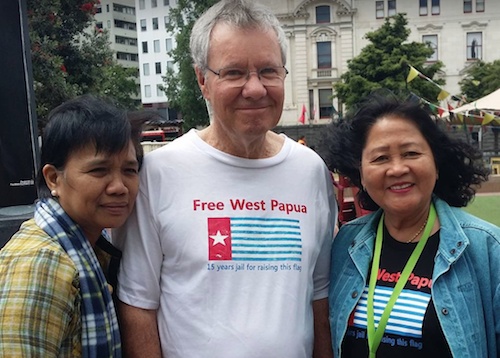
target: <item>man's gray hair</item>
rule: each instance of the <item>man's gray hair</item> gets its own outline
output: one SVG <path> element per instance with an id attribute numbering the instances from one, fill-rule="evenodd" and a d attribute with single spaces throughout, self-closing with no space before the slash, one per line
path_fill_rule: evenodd
<path id="1" fill-rule="evenodd" d="M 208 57 L 210 38 L 213 28 L 219 23 L 225 23 L 243 29 L 256 28 L 260 28 L 265 30 L 272 29 L 276 32 L 281 52 L 282 64 L 286 65 L 286 60 L 287 46 L 285 33 L 276 17 L 270 9 L 263 5 L 255 2 L 256 0 L 251 1 L 247 0 L 222 0 L 211 7 L 196 21 L 193 27 L 190 39 L 190 46 L 191 54 L 194 63 L 202 72 L 206 72 L 208 65 Z"/>

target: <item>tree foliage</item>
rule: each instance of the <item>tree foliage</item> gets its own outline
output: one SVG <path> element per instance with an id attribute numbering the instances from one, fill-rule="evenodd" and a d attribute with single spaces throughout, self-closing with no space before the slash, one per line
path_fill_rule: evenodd
<path id="1" fill-rule="evenodd" d="M 193 127 L 208 125 L 209 119 L 204 99 L 197 83 L 190 54 L 189 43 L 192 28 L 194 23 L 203 12 L 219 0 L 199 0 L 195 1 L 187 0 L 178 0 L 177 7 L 170 10 L 170 25 L 168 31 L 172 32 L 176 34 L 176 46 L 170 53 L 178 67 L 178 71 L 169 70 L 164 78 L 164 89 L 169 102 L 169 106 L 181 113 L 184 121 L 184 129 L 187 130 Z"/>
<path id="2" fill-rule="evenodd" d="M 95 13 L 95 6 L 100 0 L 28 0 L 28 22 L 31 45 L 31 54 L 33 69 L 34 88 L 37 107 L 38 124 L 41 130 L 45 125 L 47 116 L 50 111 L 63 102 L 83 93 L 89 93 L 108 96 L 117 100 L 117 104 L 129 108 L 133 106 L 134 102 L 130 95 L 137 94 L 137 87 L 134 80 L 137 76 L 137 69 L 125 69 L 117 63 L 109 46 L 108 33 L 97 28 L 91 31 L 87 30 L 91 24 Z"/>
<path id="3" fill-rule="evenodd" d="M 349 108 L 376 89 L 385 88 L 398 93 L 408 90 L 431 102 L 435 102 L 440 89 L 428 81 L 416 79 L 406 85 L 406 79 L 408 72 L 408 63 L 428 77 L 432 79 L 443 64 L 438 61 L 426 67 L 426 59 L 434 52 L 429 44 L 415 42 L 407 43 L 406 41 L 411 31 L 406 27 L 407 21 L 404 14 L 398 14 L 390 18 L 386 18 L 384 25 L 378 29 L 364 36 L 371 42 L 362 49 L 360 54 L 348 62 L 348 71 L 341 76 L 342 81 L 334 83 L 335 96 Z M 443 80 L 433 80 L 439 84 L 444 84 Z"/>
<path id="4" fill-rule="evenodd" d="M 467 71 L 467 77 L 459 83 L 463 94 L 467 95 L 467 101 L 474 101 L 491 93 L 500 88 L 500 60 L 489 63 L 479 61 Z"/>

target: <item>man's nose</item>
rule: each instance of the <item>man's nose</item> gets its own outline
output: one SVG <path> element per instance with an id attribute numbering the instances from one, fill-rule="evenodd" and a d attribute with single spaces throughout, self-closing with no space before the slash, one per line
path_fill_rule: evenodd
<path id="1" fill-rule="evenodd" d="M 267 93 L 267 89 L 261 82 L 257 71 L 249 71 L 247 82 L 245 84 L 242 89 L 242 94 L 244 98 L 248 98 L 257 99 L 264 97 Z"/>

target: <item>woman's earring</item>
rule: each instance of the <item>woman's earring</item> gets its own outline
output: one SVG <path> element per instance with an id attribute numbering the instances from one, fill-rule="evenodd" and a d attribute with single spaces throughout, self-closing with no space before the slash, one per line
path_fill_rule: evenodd
<path id="1" fill-rule="evenodd" d="M 51 195 L 54 197 L 57 197 L 57 192 L 55 189 L 51 191 Z"/>

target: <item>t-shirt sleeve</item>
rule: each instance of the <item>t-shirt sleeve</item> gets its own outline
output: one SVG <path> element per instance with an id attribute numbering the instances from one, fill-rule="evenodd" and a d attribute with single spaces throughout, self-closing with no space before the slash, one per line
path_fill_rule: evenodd
<path id="1" fill-rule="evenodd" d="M 325 188 L 322 192 L 322 195 L 325 201 L 324 209 L 320 211 L 319 225 L 324 226 L 323 235 L 319 239 L 320 251 L 313 274 L 314 288 L 314 293 L 313 300 L 318 300 L 328 297 L 328 291 L 330 279 L 331 249 L 333 240 L 335 227 L 337 222 L 337 204 L 331 180 L 330 173 L 325 169 L 325 175 L 324 184 Z"/>
<path id="2" fill-rule="evenodd" d="M 122 250 L 122 258 L 118 276 L 118 287 L 117 294 L 119 299 L 126 304 L 143 309 L 157 309 L 160 301 L 160 276 L 163 257 L 160 239 L 150 208 L 148 196 L 140 189 L 134 209 L 125 224 L 113 232 L 113 244 Z"/>
<path id="3" fill-rule="evenodd" d="M 62 350 L 69 347 L 63 347 L 64 341 L 73 337 L 80 337 L 79 328 L 81 324 L 79 312 L 78 285 L 78 276 L 76 268 L 70 258 L 63 253 L 48 249 L 28 251 L 24 254 L 1 255 L 0 264 L 0 357 L 58 357 Z"/>

